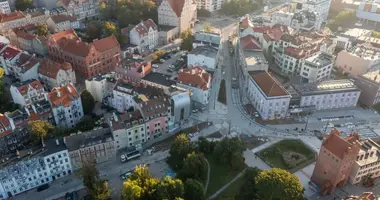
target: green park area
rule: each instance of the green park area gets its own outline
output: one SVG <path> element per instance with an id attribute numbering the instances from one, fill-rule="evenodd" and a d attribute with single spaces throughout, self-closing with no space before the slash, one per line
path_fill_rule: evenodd
<path id="1" fill-rule="evenodd" d="M 271 167 L 279 168 L 287 170 L 291 172 L 294 172 L 299 169 L 306 166 L 315 160 L 315 153 L 300 140 L 283 140 L 255 154 L 259 157 L 264 161 Z"/>

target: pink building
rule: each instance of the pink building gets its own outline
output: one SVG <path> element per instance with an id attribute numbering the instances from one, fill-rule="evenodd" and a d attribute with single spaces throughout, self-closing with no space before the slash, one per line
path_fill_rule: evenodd
<path id="1" fill-rule="evenodd" d="M 163 97 L 158 97 L 160 98 L 153 98 L 148 100 L 148 99 L 141 98 L 136 101 L 138 104 L 138 109 L 140 109 L 145 120 L 146 124 L 146 131 L 147 139 L 156 138 L 162 135 L 163 134 L 167 133 L 168 129 L 168 118 L 170 115 L 170 104 L 169 99 L 167 99 Z"/>
<path id="2" fill-rule="evenodd" d="M 118 78 L 122 78 L 124 79 L 135 83 L 140 82 L 141 78 L 142 78 L 149 73 L 150 73 L 151 69 L 151 62 L 149 61 L 145 61 L 141 59 L 129 59 L 121 65 L 117 66 L 116 66 L 114 71 L 116 72 Z"/>

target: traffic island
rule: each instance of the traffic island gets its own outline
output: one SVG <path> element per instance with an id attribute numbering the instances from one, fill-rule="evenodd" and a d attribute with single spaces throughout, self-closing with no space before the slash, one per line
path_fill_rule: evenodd
<path id="1" fill-rule="evenodd" d="M 225 81 L 224 79 L 222 80 L 221 80 L 218 96 L 218 101 L 223 104 L 226 105 L 227 105 L 226 89 Z"/>
<path id="2" fill-rule="evenodd" d="M 293 173 L 300 169 L 301 169 L 315 161 L 315 152 L 304 144 L 301 140 L 283 140 L 276 143 L 261 151 L 255 154 L 260 158 L 272 168 L 280 168 L 289 171 Z"/>

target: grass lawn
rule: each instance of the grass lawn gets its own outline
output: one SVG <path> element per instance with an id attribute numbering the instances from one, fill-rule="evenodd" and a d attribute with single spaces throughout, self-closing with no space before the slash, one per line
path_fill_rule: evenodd
<path id="1" fill-rule="evenodd" d="M 315 152 L 310 149 L 304 144 L 299 140 L 283 140 L 279 142 L 255 154 L 258 156 L 268 164 L 269 166 L 283 169 L 288 170 L 291 172 L 295 172 L 297 170 L 306 166 L 315 160 Z M 291 167 L 287 165 L 284 161 L 282 155 L 280 154 L 286 152 L 294 152 L 300 154 L 301 154 L 307 158 L 303 162 L 299 163 L 294 167 Z"/>
<path id="2" fill-rule="evenodd" d="M 218 96 L 218 101 L 226 105 L 227 104 L 226 89 L 225 80 L 221 80 L 219 91 Z"/>
<path id="3" fill-rule="evenodd" d="M 228 200 L 235 199 L 235 197 L 238 193 L 241 187 L 243 186 L 244 182 L 244 176 L 241 176 L 241 177 L 237 179 L 232 183 L 221 193 L 215 198 L 212 200 Z"/>
<path id="4" fill-rule="evenodd" d="M 216 191 L 222 187 L 237 175 L 240 171 L 240 170 L 235 171 L 231 171 L 228 167 L 229 166 L 221 165 L 211 156 L 213 155 L 206 155 L 207 160 L 209 161 L 210 167 L 210 176 L 208 188 L 206 194 L 207 197 L 215 193 Z"/>
<path id="5" fill-rule="evenodd" d="M 380 103 L 377 104 L 372 106 L 372 108 L 376 110 L 379 114 L 380 112 Z"/>

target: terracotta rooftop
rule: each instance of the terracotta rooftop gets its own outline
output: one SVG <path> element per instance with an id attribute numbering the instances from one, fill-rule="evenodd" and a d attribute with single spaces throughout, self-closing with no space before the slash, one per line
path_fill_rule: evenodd
<path id="1" fill-rule="evenodd" d="M 176 13 L 177 17 L 180 17 L 184 6 L 185 0 L 168 0 L 169 4 L 175 13 Z"/>
<path id="2" fill-rule="evenodd" d="M 344 200 L 375 200 L 375 197 L 373 193 L 371 192 L 365 192 L 359 196 L 349 196 L 344 198 Z"/>
<path id="3" fill-rule="evenodd" d="M 281 39 L 284 34 L 284 33 L 289 32 L 289 31 L 288 27 L 283 25 L 275 24 L 263 35 L 265 40 L 270 41 L 277 41 Z"/>
<path id="4" fill-rule="evenodd" d="M 52 107 L 57 107 L 62 106 L 67 107 L 71 105 L 72 101 L 77 99 L 80 98 L 80 97 L 75 88 L 70 84 L 68 85 L 63 87 L 59 87 L 53 88 L 51 92 L 48 93 L 48 97 L 52 105 Z"/>
<path id="5" fill-rule="evenodd" d="M 32 40 L 36 38 L 37 36 L 33 34 L 28 33 L 23 30 L 16 30 L 16 32 L 15 32 L 18 38 L 19 37 L 20 37 L 27 40 Z"/>
<path id="6" fill-rule="evenodd" d="M 350 135 L 349 137 L 343 138 L 340 137 L 340 131 L 334 128 L 335 129 L 332 129 L 330 133 L 325 139 L 322 144 L 322 146 L 326 148 L 329 151 L 336 156 L 341 159 L 343 159 L 346 153 L 354 142 L 359 140 L 359 136 L 356 134 Z"/>
<path id="7" fill-rule="evenodd" d="M 20 52 L 21 54 L 21 50 L 18 49 L 14 47 L 9 46 L 5 48 L 0 54 L 0 56 L 4 57 L 4 59 L 12 59 L 18 55 Z"/>
<path id="8" fill-rule="evenodd" d="M 37 80 L 30 80 L 32 81 L 23 82 L 25 83 L 21 83 L 19 84 L 21 85 L 17 86 L 17 88 L 21 95 L 23 95 L 23 96 L 27 94 L 29 90 L 29 88 L 33 88 L 37 90 L 43 89 L 43 87 L 41 83 Z"/>
<path id="9" fill-rule="evenodd" d="M 147 101 L 141 102 L 140 105 L 142 113 L 144 117 L 144 118 L 153 117 L 154 115 L 158 115 L 161 114 L 166 115 L 168 110 L 169 102 L 169 100 L 163 97 L 159 97 L 161 98 L 156 98 L 150 99 Z"/>
<path id="10" fill-rule="evenodd" d="M 126 128 L 132 127 L 131 124 L 128 125 L 128 123 L 131 123 L 137 120 L 137 121 L 141 119 L 143 120 L 142 114 L 141 114 L 140 110 L 137 109 L 136 111 L 130 112 L 125 113 L 117 115 L 115 119 L 115 116 L 112 121 L 112 127 L 114 130 L 118 130 Z"/>
<path id="11" fill-rule="evenodd" d="M 23 13 L 20 11 L 14 11 L 16 12 L 12 12 L 5 14 L 1 13 L 0 16 L 0 23 L 4 23 L 7 22 L 12 21 L 23 18 L 25 17 Z"/>
<path id="12" fill-rule="evenodd" d="M 139 33 L 140 37 L 141 37 L 149 32 L 149 28 L 152 28 L 153 30 L 157 30 L 158 28 L 156 24 L 154 23 L 152 19 L 147 19 L 149 20 L 143 21 L 141 22 L 134 27 L 135 30 Z"/>
<path id="13" fill-rule="evenodd" d="M 95 48 L 96 50 L 100 52 L 104 52 L 114 48 L 116 47 L 120 48 L 120 44 L 119 43 L 114 35 L 111 35 L 111 36 L 97 40 L 93 41 L 92 44 Z"/>
<path id="14" fill-rule="evenodd" d="M 69 29 L 69 30 L 62 31 L 51 35 L 50 37 L 56 42 L 59 42 L 61 39 L 66 38 L 73 39 L 77 39 L 75 40 L 79 39 L 79 38 L 76 33 L 73 29 Z"/>
<path id="15" fill-rule="evenodd" d="M 246 17 L 242 19 L 239 24 L 240 29 L 245 29 L 249 27 L 252 27 L 252 24 L 249 18 L 250 17 Z"/>
<path id="16" fill-rule="evenodd" d="M 240 42 L 241 46 L 244 50 L 261 51 L 262 51 L 262 49 L 260 45 L 255 38 L 251 35 L 247 35 L 247 36 L 240 38 Z"/>
<path id="17" fill-rule="evenodd" d="M 27 54 L 23 52 L 22 52 L 20 56 L 15 61 L 16 65 L 20 68 L 21 68 L 23 72 L 25 72 L 27 71 L 38 64 L 38 62 L 39 62 L 35 56 Z"/>
<path id="18" fill-rule="evenodd" d="M 281 96 L 290 95 L 286 89 L 278 82 L 278 80 L 269 73 L 265 71 L 251 71 L 249 73 L 252 78 L 264 93 L 269 97 Z"/>
<path id="19" fill-rule="evenodd" d="M 12 134 L 12 131 L 10 127 L 9 128 L 10 124 L 10 123 L 8 119 L 5 115 L 1 114 L 0 115 L 0 129 L 3 129 L 3 131 L 0 135 L 1 137 L 2 135 L 2 137 L 10 134 L 11 132 Z"/>
<path id="20" fill-rule="evenodd" d="M 209 89 L 209 85 L 208 85 L 211 79 L 211 75 L 203 69 L 201 67 L 197 66 L 192 68 L 182 69 L 178 74 L 178 82 L 186 85 L 190 85 L 190 86 L 199 88 L 203 90 L 207 90 Z"/>
<path id="21" fill-rule="evenodd" d="M 55 79 L 57 78 L 57 74 L 59 71 L 60 70 L 68 70 L 72 69 L 72 68 L 71 64 L 66 62 L 64 63 L 58 63 L 53 61 L 49 59 L 44 59 L 40 61 L 40 64 L 38 73 L 51 78 Z"/>
<path id="22" fill-rule="evenodd" d="M 268 26 L 255 26 L 252 28 L 254 32 L 262 33 L 266 32 L 270 30 L 270 27 Z"/>

